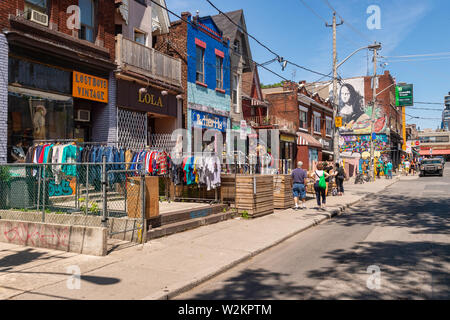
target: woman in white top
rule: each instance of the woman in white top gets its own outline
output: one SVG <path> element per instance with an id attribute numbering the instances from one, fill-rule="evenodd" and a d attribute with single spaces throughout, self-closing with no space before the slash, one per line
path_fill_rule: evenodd
<path id="1" fill-rule="evenodd" d="M 326 172 L 323 170 L 323 166 L 321 162 L 320 161 L 317 165 L 317 170 L 314 171 L 310 176 L 310 178 L 315 179 L 314 190 L 315 190 L 317 203 L 319 208 L 322 209 L 326 208 L 326 189 L 323 189 L 319 187 L 319 182 L 321 177 L 324 176 L 326 180 L 330 175 Z"/>

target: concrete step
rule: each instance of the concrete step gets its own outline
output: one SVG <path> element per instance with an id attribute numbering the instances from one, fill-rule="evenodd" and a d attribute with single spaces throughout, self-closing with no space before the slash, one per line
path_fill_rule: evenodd
<path id="1" fill-rule="evenodd" d="M 231 211 L 226 211 L 228 212 L 214 214 L 203 217 L 177 222 L 169 224 L 156 228 L 150 229 L 147 233 L 147 240 L 158 238 L 185 231 L 196 228 L 198 227 L 215 223 L 233 218 L 237 214 Z"/>
<path id="2" fill-rule="evenodd" d="M 215 205 L 205 206 L 188 210 L 181 210 L 162 214 L 155 218 L 149 219 L 149 226 L 155 228 L 170 224 L 177 222 L 185 221 L 208 216 L 213 214 L 222 213 L 228 210 L 228 205 L 224 204 L 213 204 Z"/>

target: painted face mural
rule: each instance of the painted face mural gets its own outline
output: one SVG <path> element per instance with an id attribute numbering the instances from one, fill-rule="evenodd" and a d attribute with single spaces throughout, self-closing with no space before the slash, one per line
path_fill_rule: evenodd
<path id="1" fill-rule="evenodd" d="M 364 91 L 364 78 L 345 79 L 343 81 L 338 89 L 339 100 L 338 111 L 338 115 L 343 118 L 343 125 L 340 129 L 340 133 L 357 134 L 369 134 L 371 130 L 371 125 L 370 121 L 372 114 L 372 107 L 367 105 L 365 102 Z M 375 112 L 376 118 L 374 131 L 377 133 L 388 133 L 387 118 L 381 107 L 377 106 Z M 332 95 L 332 86 L 330 86 L 330 98 Z"/>

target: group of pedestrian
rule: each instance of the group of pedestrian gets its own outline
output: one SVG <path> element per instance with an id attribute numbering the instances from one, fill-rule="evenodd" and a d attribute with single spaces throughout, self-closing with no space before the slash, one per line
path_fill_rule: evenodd
<path id="1" fill-rule="evenodd" d="M 393 166 L 391 161 L 390 160 L 388 161 L 382 162 L 384 161 L 379 160 L 376 165 L 376 170 L 377 178 L 380 179 L 381 172 L 384 172 L 386 179 L 392 179 L 392 174 Z"/>
<path id="2" fill-rule="evenodd" d="M 344 167 L 336 163 L 334 169 L 332 164 L 325 162 L 326 163 L 319 162 L 316 167 L 316 170 L 309 174 L 302 168 L 303 164 L 300 160 L 297 164 L 297 168 L 293 170 L 291 174 L 293 183 L 293 193 L 295 206 L 293 210 L 306 209 L 306 185 L 309 179 L 314 180 L 314 191 L 315 191 L 318 209 L 322 209 L 326 208 L 326 201 L 328 186 L 328 184 L 332 182 L 332 178 L 335 178 L 339 196 L 343 196 L 344 192 L 344 188 L 343 184 L 346 176 Z M 303 203 L 299 207 L 299 199 Z"/>
<path id="3" fill-rule="evenodd" d="M 415 175 L 418 167 L 418 164 L 414 159 L 410 161 L 407 159 L 405 159 L 402 164 L 404 174 L 407 176 L 410 174 L 413 175 Z"/>

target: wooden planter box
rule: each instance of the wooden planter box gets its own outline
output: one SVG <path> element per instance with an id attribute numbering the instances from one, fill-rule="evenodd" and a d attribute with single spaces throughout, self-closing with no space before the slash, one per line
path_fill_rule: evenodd
<path id="1" fill-rule="evenodd" d="M 233 174 L 221 174 L 221 183 L 220 194 L 221 202 L 224 203 L 233 203 L 235 202 L 236 182 L 235 175 Z"/>
<path id="2" fill-rule="evenodd" d="M 273 175 L 273 182 L 274 190 L 273 194 L 274 206 L 275 209 L 285 209 L 292 208 L 294 205 L 292 190 L 292 177 L 289 175 Z"/>
<path id="3" fill-rule="evenodd" d="M 274 213 L 273 188 L 273 175 L 236 175 L 236 204 L 239 214 L 243 214 L 245 211 L 251 217 L 257 217 Z"/>
<path id="4" fill-rule="evenodd" d="M 159 178 L 156 176 L 145 176 L 145 196 L 146 204 L 145 213 L 146 219 L 153 218 L 159 216 Z M 138 218 L 142 217 L 141 212 L 141 203 L 140 184 L 141 182 L 140 177 L 132 177 L 127 179 L 127 214 L 129 218 Z"/>

